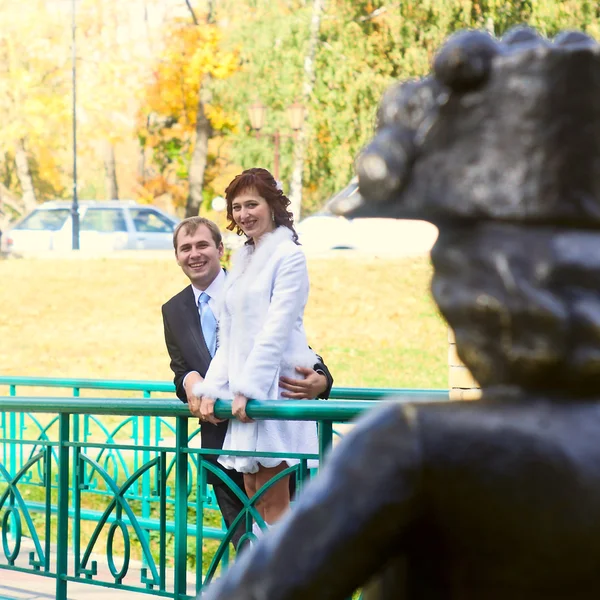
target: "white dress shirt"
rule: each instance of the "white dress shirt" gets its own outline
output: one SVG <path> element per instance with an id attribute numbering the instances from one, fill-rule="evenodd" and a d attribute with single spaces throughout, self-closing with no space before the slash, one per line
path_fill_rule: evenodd
<path id="1" fill-rule="evenodd" d="M 200 290 L 192 285 L 192 290 L 194 294 L 195 302 L 200 315 L 200 309 L 198 305 L 200 295 L 204 292 L 209 296 L 208 304 L 214 315 L 218 323 L 220 316 L 221 307 L 223 299 L 223 293 L 226 276 L 224 269 L 220 269 L 219 273 L 209 286 L 204 290 Z M 185 381 L 190 373 L 197 373 L 197 371 L 191 371 L 185 375 L 182 383 L 185 390 Z"/>

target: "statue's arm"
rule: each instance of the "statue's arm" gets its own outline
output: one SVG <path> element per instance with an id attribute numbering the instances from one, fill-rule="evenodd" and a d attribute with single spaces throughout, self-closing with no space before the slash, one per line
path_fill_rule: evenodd
<path id="1" fill-rule="evenodd" d="M 257 546 L 240 557 L 224 577 L 208 588 L 202 600 L 250 600 L 267 598 L 271 600 L 312 599 L 344 599 L 370 579 L 392 555 L 402 552 L 404 537 L 416 514 L 421 461 L 414 407 L 391 404 L 377 409 L 361 420 L 332 453 L 330 459 L 317 478 L 306 489 L 287 517 L 264 537 Z"/>

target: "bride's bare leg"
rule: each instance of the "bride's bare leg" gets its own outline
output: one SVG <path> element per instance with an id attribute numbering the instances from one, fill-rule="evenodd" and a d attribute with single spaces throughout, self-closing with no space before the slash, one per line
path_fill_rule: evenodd
<path id="1" fill-rule="evenodd" d="M 256 473 L 243 473 L 244 484 L 245 490 L 248 498 L 252 499 L 256 492 L 258 488 L 256 484 Z M 258 512 L 264 520 L 264 516 L 261 509 L 261 503 L 259 500 L 255 505 Z"/>
<path id="2" fill-rule="evenodd" d="M 244 484 L 245 490 L 248 498 L 252 499 L 255 494 L 257 490 L 256 481 L 256 473 L 243 473 Z M 260 501 L 255 504 L 257 511 L 264 520 L 264 516 L 261 505 Z M 256 527 L 256 524 L 253 526 Z"/>
<path id="3" fill-rule="evenodd" d="M 257 489 L 256 484 L 256 473 L 243 473 L 243 477 L 245 490 L 248 497 L 252 498 L 256 492 Z"/>
<path id="4" fill-rule="evenodd" d="M 290 504 L 289 481 L 289 475 L 279 480 L 266 490 L 259 503 L 260 507 L 259 511 L 266 523 L 272 524 L 279 520 L 288 509 Z M 260 466 L 258 472 L 254 474 L 255 478 L 256 491 L 278 474 L 289 467 L 285 461 L 275 467 L 271 468 Z"/>

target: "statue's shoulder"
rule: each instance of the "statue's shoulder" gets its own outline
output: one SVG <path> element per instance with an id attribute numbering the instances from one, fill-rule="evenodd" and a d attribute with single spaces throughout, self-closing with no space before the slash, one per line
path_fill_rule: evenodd
<path id="1" fill-rule="evenodd" d="M 596 399 L 557 399 L 546 397 L 515 398 L 510 395 L 498 395 L 485 400 L 416 405 L 415 429 L 418 433 L 423 463 L 439 463 L 447 466 L 449 460 L 455 464 L 463 459 L 466 463 L 477 462 L 476 457 L 485 455 L 490 461 L 494 457 L 515 453 L 525 456 L 535 455 L 539 453 L 552 455 L 558 447 L 564 449 L 584 444 L 600 459 L 600 452 L 595 441 L 600 430 L 600 401 Z"/>

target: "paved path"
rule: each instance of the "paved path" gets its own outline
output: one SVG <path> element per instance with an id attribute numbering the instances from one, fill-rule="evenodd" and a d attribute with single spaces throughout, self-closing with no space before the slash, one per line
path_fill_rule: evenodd
<path id="1" fill-rule="evenodd" d="M 53 600 L 55 596 L 55 579 L 39 576 L 1 570 L 0 575 L 0 600 Z M 150 596 L 143 594 L 127 592 L 91 585 L 68 583 L 68 600 L 105 600 L 109 597 L 113 600 L 149 600 Z"/>
<path id="2" fill-rule="evenodd" d="M 0 600 L 53 600 L 55 597 L 56 580 L 50 577 L 15 571 L 0 569 Z M 68 600 L 104 600 L 108 598 L 112 600 L 150 600 L 152 595 L 81 583 L 68 582 Z M 139 586 L 141 581 L 140 562 L 131 559 L 125 583 L 131 586 Z M 98 573 L 94 578 L 98 582 L 114 580 L 104 560 L 99 555 L 90 557 L 96 561 Z M 194 595 L 195 574 L 188 572 L 187 577 L 187 594 Z M 166 590 L 173 590 L 174 569 L 167 569 L 166 576 Z M 69 566 L 73 566 L 73 557 L 69 556 Z M 55 556 L 53 554 L 51 564 L 55 564 Z"/>
<path id="3" fill-rule="evenodd" d="M 53 600 L 55 596 L 55 580 L 52 578 L 12 571 L 0 570 L 0 600 Z M 113 600 L 150 600 L 153 595 L 125 591 L 116 589 L 78 583 L 68 582 L 68 600 L 105 600 L 109 598 Z M 193 584 L 189 583 L 193 580 L 193 575 L 188 574 L 188 594 L 193 594 Z M 166 589 L 174 589 L 170 586 Z"/>

